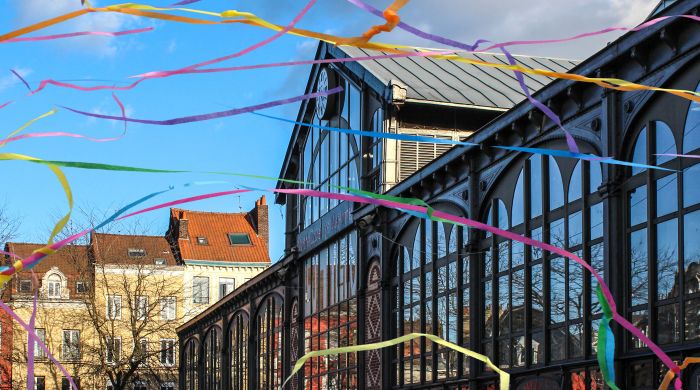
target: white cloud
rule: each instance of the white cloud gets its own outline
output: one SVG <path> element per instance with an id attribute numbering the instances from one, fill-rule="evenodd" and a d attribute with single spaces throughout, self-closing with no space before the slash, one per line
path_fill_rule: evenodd
<path id="1" fill-rule="evenodd" d="M 12 0 L 12 4 L 17 10 L 17 24 L 24 26 L 64 14 L 81 8 L 80 0 Z M 135 17 L 121 14 L 100 12 L 81 16 L 60 24 L 50 31 L 70 32 L 75 31 L 109 31 L 114 32 L 131 28 L 137 24 Z M 116 55 L 120 47 L 118 43 L 120 38 L 101 36 L 83 36 L 57 41 L 59 47 L 93 54 L 105 57 L 112 57 Z M 94 1 L 92 6 L 97 6 Z"/>
<path id="2" fill-rule="evenodd" d="M 9 70 L 8 69 L 6 75 L 0 78 L 0 91 L 3 91 L 18 84 L 24 88 L 21 80 Z M 33 70 L 29 68 L 15 67 L 12 69 L 24 78 L 33 73 Z"/>

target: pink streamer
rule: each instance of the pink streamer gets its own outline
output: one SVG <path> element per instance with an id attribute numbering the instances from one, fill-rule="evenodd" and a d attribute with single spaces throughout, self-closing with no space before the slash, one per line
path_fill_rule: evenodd
<path id="1" fill-rule="evenodd" d="M 700 155 L 684 154 L 653 154 L 656 156 L 661 156 L 674 157 L 687 158 L 700 159 Z"/>
<path id="2" fill-rule="evenodd" d="M 236 190 L 226 191 L 194 196 L 164 203 L 154 206 L 150 207 L 116 218 L 117 221 L 137 215 L 166 207 L 212 198 L 228 195 L 239 194 L 239 193 L 250 192 L 250 190 L 244 189 L 240 189 Z"/>
<path id="3" fill-rule="evenodd" d="M 5 103 L 0 105 L 0 109 L 1 109 L 7 106 L 13 102 L 14 101 L 9 101 Z"/>
<path id="4" fill-rule="evenodd" d="M 0 44 L 22 42 L 31 42 L 51 40 L 69 38 L 73 37 L 90 35 L 95 36 L 106 36 L 115 37 L 124 35 L 135 34 L 146 32 L 153 31 L 153 27 L 152 27 L 114 32 L 94 31 L 85 31 L 77 32 L 34 37 L 16 38 L 11 39 L 0 42 Z"/>
<path id="5" fill-rule="evenodd" d="M 35 323 L 37 308 L 37 301 L 38 295 L 36 289 L 34 293 L 33 306 L 33 310 L 30 319 L 29 324 L 29 328 L 34 331 L 28 333 L 28 337 L 27 356 L 27 390 L 35 390 L 34 367 L 34 360 L 35 334 Z M 34 277 L 34 282 L 37 283 L 36 277 Z M 38 283 L 35 287 L 38 287 Z"/>

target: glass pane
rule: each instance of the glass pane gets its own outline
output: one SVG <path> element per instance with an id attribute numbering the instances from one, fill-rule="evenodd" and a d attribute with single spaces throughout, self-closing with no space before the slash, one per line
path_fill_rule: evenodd
<path id="1" fill-rule="evenodd" d="M 510 241 L 503 241 L 498 244 L 498 271 L 501 272 L 505 271 L 509 269 L 509 247 Z"/>
<path id="2" fill-rule="evenodd" d="M 432 262 L 435 251 L 433 232 L 433 227 L 434 223 L 431 221 L 425 221 L 425 264 Z"/>
<path id="3" fill-rule="evenodd" d="M 678 304 L 674 304 L 670 305 L 662 306 L 658 308 L 658 342 L 661 344 L 665 344 L 674 343 L 680 341 L 679 308 Z"/>
<path id="4" fill-rule="evenodd" d="M 510 308 L 510 304 L 509 300 L 510 296 L 509 279 L 509 275 L 504 275 L 506 276 L 501 276 L 498 280 L 498 296 L 499 318 L 499 331 L 501 335 L 510 333 L 509 328 L 509 318 L 511 314 L 509 308 Z"/>
<path id="5" fill-rule="evenodd" d="M 499 368 L 506 368 L 510 367 L 510 361 L 511 363 L 510 354 L 510 344 L 508 340 L 504 340 L 499 343 Z"/>
<path id="6" fill-rule="evenodd" d="M 634 306 L 646 303 L 648 298 L 648 262 L 647 239 L 647 228 L 632 232 L 630 239 L 630 246 L 631 250 L 630 257 L 630 269 L 631 306 Z"/>
<path id="7" fill-rule="evenodd" d="M 602 168 L 601 163 L 597 162 L 590 162 L 589 165 L 590 172 L 589 183 L 589 191 L 594 194 L 602 184 Z"/>
<path id="8" fill-rule="evenodd" d="M 485 338 L 489 338 L 493 336 L 493 317 L 494 313 L 493 302 L 493 296 L 492 285 L 491 281 L 486 281 L 484 284 L 484 309 L 485 313 L 484 336 Z"/>
<path id="9" fill-rule="evenodd" d="M 536 332 L 532 334 L 531 351 L 531 359 L 533 365 L 539 364 L 544 362 L 544 353 L 545 349 L 544 340 L 544 333 L 540 332 Z"/>
<path id="10" fill-rule="evenodd" d="M 469 346 L 470 336 L 470 314 L 471 310 L 469 310 L 470 306 L 470 295 L 468 287 L 462 291 L 463 306 L 462 315 L 462 344 L 465 346 Z M 456 311 L 460 309 L 455 306 Z"/>
<path id="11" fill-rule="evenodd" d="M 521 170 L 520 174 L 517 181 L 514 192 L 512 204 L 512 218 L 513 226 L 516 227 L 524 222 L 524 200 L 524 171 Z"/>
<path id="12" fill-rule="evenodd" d="M 632 324 L 648 336 L 648 311 L 646 310 L 634 311 L 631 316 L 631 320 Z M 632 348 L 642 348 L 646 345 L 642 343 L 641 340 L 634 336 L 630 336 L 632 337 Z"/>
<path id="13" fill-rule="evenodd" d="M 683 149 L 683 153 L 689 153 L 700 147 L 700 103 L 695 102 L 691 102 L 686 119 L 684 130 Z M 700 90 L 700 86 L 695 90 Z"/>
<path id="14" fill-rule="evenodd" d="M 646 153 L 646 128 L 643 128 L 640 133 L 637 139 L 634 150 L 632 158 L 632 162 L 643 164 L 647 164 Z M 632 174 L 635 175 L 646 170 L 646 168 L 632 167 Z"/>
<path id="15" fill-rule="evenodd" d="M 524 264 L 524 244 L 520 242 L 516 241 L 512 241 L 512 267 L 517 267 Z"/>
<path id="16" fill-rule="evenodd" d="M 604 277 L 604 243 L 600 243 L 595 245 L 591 246 L 590 251 L 590 257 L 591 255 L 590 263 L 593 268 L 598 272 L 601 277 Z M 591 311 L 594 315 L 597 314 L 602 313 L 602 309 L 597 298 L 596 289 L 598 285 L 598 282 L 594 275 L 591 274 Z"/>
<path id="17" fill-rule="evenodd" d="M 647 221 L 647 195 L 646 184 L 635 189 L 630 193 L 629 198 L 630 222 L 630 226 L 634 226 L 640 223 Z"/>
<path id="18" fill-rule="evenodd" d="M 566 338 L 566 328 L 558 328 L 551 331 L 550 337 L 550 341 L 551 359 L 554 361 L 562 360 L 566 358 L 565 352 L 567 339 Z"/>
<path id="19" fill-rule="evenodd" d="M 653 387 L 653 371 L 651 362 L 647 362 L 639 364 L 635 364 L 631 366 L 630 380 L 630 384 L 633 389 L 645 389 Z"/>
<path id="20" fill-rule="evenodd" d="M 583 325 L 579 323 L 579 324 L 570 325 L 569 328 L 568 342 L 569 352 L 569 357 L 574 358 L 583 356 L 583 344 L 584 338 L 583 329 Z"/>
<path id="21" fill-rule="evenodd" d="M 511 311 L 513 332 L 523 331 L 525 326 L 525 295 L 524 297 L 525 289 L 525 274 L 523 269 L 522 269 L 513 273 L 512 309 Z"/>
<path id="22" fill-rule="evenodd" d="M 656 181 L 656 186 L 657 194 L 656 205 L 657 209 L 656 214 L 657 217 L 663 216 L 669 213 L 677 211 L 678 206 L 677 185 L 677 174 L 672 174 Z"/>
<path id="23" fill-rule="evenodd" d="M 534 247 L 530 247 L 531 249 L 531 257 L 532 261 L 534 261 L 542 258 L 542 249 L 532 246 Z M 532 230 L 531 234 L 531 238 L 538 241 L 543 241 L 542 231 L 542 227 L 538 227 L 538 228 Z"/>
<path id="24" fill-rule="evenodd" d="M 685 326 L 685 340 L 693 340 L 700 339 L 700 326 L 697 325 L 700 324 L 700 298 L 696 298 L 691 300 L 686 301 L 685 308 L 684 318 Z"/>
<path id="25" fill-rule="evenodd" d="M 542 214 L 542 187 L 543 189 L 542 180 L 542 159 L 540 155 L 534 155 L 529 159 L 530 163 L 530 172 L 531 212 L 531 217 L 534 218 Z"/>
<path id="26" fill-rule="evenodd" d="M 550 322 L 554 324 L 565 321 L 565 309 L 566 305 L 565 298 L 566 286 L 565 263 L 565 259 L 561 258 L 553 258 L 550 263 L 550 303 L 551 307 L 550 312 Z"/>
<path id="27" fill-rule="evenodd" d="M 525 365 L 525 355 L 526 357 L 525 343 L 526 341 L 524 336 L 520 336 L 512 340 L 512 352 L 513 356 L 512 361 L 512 365 L 516 367 L 521 367 Z"/>
<path id="28" fill-rule="evenodd" d="M 683 172 L 683 201 L 684 207 L 688 207 L 698 203 L 700 203 L 700 180 L 696 180 L 700 175 L 700 163 L 687 168 Z M 700 132 L 697 136 L 700 142 Z"/>
<path id="29" fill-rule="evenodd" d="M 554 210 L 564 205 L 564 188 L 561 173 L 558 165 L 554 157 L 549 156 L 549 194 L 550 210 Z"/>
<path id="30" fill-rule="evenodd" d="M 582 174 L 581 170 L 583 162 L 579 161 L 576 165 L 572 174 L 569 185 L 568 194 L 568 202 L 570 203 L 575 201 L 581 198 L 582 194 L 582 190 L 581 181 Z"/>
<path id="31" fill-rule="evenodd" d="M 676 154 L 677 152 L 675 141 L 673 133 L 666 123 L 659 121 L 655 121 L 656 129 L 656 135 L 655 139 L 656 143 L 656 154 Z M 660 165 L 673 159 L 673 157 L 667 156 L 656 156 L 656 164 Z"/>
<path id="32" fill-rule="evenodd" d="M 673 219 L 662 223 L 657 226 L 657 299 L 662 300 L 676 296 L 678 293 L 677 288 L 678 262 L 678 226 L 677 219 Z"/>
<path id="33" fill-rule="evenodd" d="M 497 226 L 502 229 L 507 229 L 510 227 L 509 222 L 509 216 L 505 204 L 501 199 L 497 199 L 498 209 L 498 224 Z"/>
<path id="34" fill-rule="evenodd" d="M 543 289 L 543 268 L 542 264 L 532 265 L 531 285 L 532 295 L 531 299 L 532 301 L 532 327 L 536 329 L 541 328 L 544 324 L 544 301 L 545 299 Z"/>
<path id="35" fill-rule="evenodd" d="M 447 237 L 445 233 L 445 228 L 444 223 L 438 222 L 437 225 L 437 258 L 444 258 L 447 254 Z"/>
<path id="36" fill-rule="evenodd" d="M 569 229 L 569 247 L 574 247 L 581 244 L 582 242 L 583 213 L 581 210 L 569 215 L 568 227 Z"/>
<path id="37" fill-rule="evenodd" d="M 419 268 L 422 254 L 422 230 L 419 224 L 416 234 L 413 245 L 412 264 L 412 268 L 414 269 Z"/>
<path id="38" fill-rule="evenodd" d="M 583 270 L 582 266 L 571 260 L 567 260 L 569 268 L 569 280 L 568 291 L 569 295 L 568 312 L 569 319 L 571 320 L 583 317 L 584 305 L 584 298 L 583 300 L 584 292 L 583 287 L 584 281 Z M 578 253 L 579 257 L 580 253 Z"/>
<path id="39" fill-rule="evenodd" d="M 590 207 L 591 229 L 591 238 L 592 240 L 603 237 L 604 224 L 603 219 L 603 211 L 604 213 L 603 203 L 598 203 Z"/>
<path id="40" fill-rule="evenodd" d="M 551 222 L 550 227 L 550 238 L 549 242 L 554 245 L 558 247 L 565 247 L 565 233 L 564 218 Z"/>
<path id="41" fill-rule="evenodd" d="M 700 291 L 699 285 L 700 277 L 700 240 L 697 238 L 700 237 L 700 210 L 685 215 L 684 220 L 684 268 L 686 285 L 685 288 L 686 293 L 695 293 Z"/>

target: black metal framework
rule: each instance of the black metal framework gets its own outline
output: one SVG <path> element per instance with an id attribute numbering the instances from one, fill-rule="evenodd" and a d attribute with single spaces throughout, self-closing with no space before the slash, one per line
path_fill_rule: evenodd
<path id="1" fill-rule="evenodd" d="M 632 323 L 659 345 L 668 346 L 700 340 L 700 244 L 697 239 L 700 233 L 700 190 L 697 182 L 700 166 L 695 159 L 681 159 L 663 154 L 698 154 L 700 145 L 700 104 L 691 103 L 684 122 L 679 122 L 673 112 L 656 112 L 641 118 L 635 133 L 635 141 L 630 152 L 630 159 L 635 162 L 657 165 L 669 170 L 631 168 L 624 186 L 626 206 L 625 222 L 627 239 L 625 244 L 627 261 L 625 282 L 626 314 Z M 642 386 L 657 386 L 659 378 L 644 373 L 655 369 L 652 360 L 631 365 L 630 370 L 636 374 L 630 379 Z M 628 336 L 627 350 L 635 350 L 645 346 L 636 338 Z"/>
<path id="2" fill-rule="evenodd" d="M 478 244 L 483 259 L 480 279 L 481 285 L 483 330 L 480 335 L 483 352 L 494 359 L 501 368 L 513 369 L 541 366 L 546 363 L 592 357 L 592 352 L 588 345 L 595 342 L 596 336 L 592 330 L 591 321 L 601 316 L 593 290 L 596 284 L 581 266 L 572 261 L 489 233 Z M 596 192 L 601 183 L 601 165 L 596 162 L 580 162 L 544 156 L 534 155 L 508 168 L 519 173 L 515 182 L 506 180 L 497 186 L 487 207 L 485 221 L 491 225 L 565 248 L 586 260 L 599 272 L 603 273 L 603 206 Z"/>
<path id="3" fill-rule="evenodd" d="M 338 186 L 355 188 L 359 188 L 360 152 L 360 137 L 321 129 L 314 127 L 309 129 L 304 146 L 301 180 L 315 185 L 308 184 L 307 188 L 330 192 L 339 192 Z M 361 130 L 361 108 L 362 102 L 360 89 L 347 80 L 342 78 L 341 83 L 345 83 L 344 92 L 344 99 L 338 99 L 337 114 L 325 121 L 314 116 L 313 123 L 318 126 L 326 126 Z M 303 201 L 303 214 L 299 220 L 303 222 L 303 227 L 307 227 L 337 205 L 338 200 L 313 197 L 306 197 Z"/>
<path id="4" fill-rule="evenodd" d="M 199 349 L 199 344 L 196 339 L 192 338 L 185 343 L 183 354 L 184 358 L 181 360 L 181 364 L 184 369 L 184 389 L 198 389 L 199 380 L 198 375 L 199 372 L 198 367 L 199 360 L 198 358 L 199 354 L 198 347 Z"/>
<path id="5" fill-rule="evenodd" d="M 230 390 L 243 389 L 248 389 L 248 336 L 249 328 L 248 323 L 249 321 L 247 312 L 240 310 L 230 319 L 229 330 L 229 340 L 230 376 Z"/>
<path id="6" fill-rule="evenodd" d="M 256 323 L 257 325 L 257 384 L 256 389 L 265 390 L 279 389 L 284 378 L 282 378 L 283 372 L 282 364 L 283 336 L 284 323 L 283 322 L 283 300 L 277 293 L 270 293 L 260 305 Z"/>
<path id="7" fill-rule="evenodd" d="M 469 305 L 469 285 L 468 258 L 461 254 L 460 248 L 464 247 L 466 230 L 449 224 L 428 221 L 412 220 L 403 232 L 393 265 L 396 284 L 394 288 L 396 296 L 393 312 L 396 319 L 396 335 L 402 335 L 417 332 L 435 334 L 453 343 L 469 344 L 469 326 L 470 310 L 463 308 Z M 468 372 L 468 366 L 460 366 L 461 357 L 454 351 L 434 345 L 429 341 L 417 339 L 398 346 L 394 362 L 397 374 L 396 386 L 405 387 L 453 379 Z"/>
<path id="8" fill-rule="evenodd" d="M 358 278 L 357 235 L 355 231 L 340 237 L 318 252 L 307 258 L 304 273 L 306 280 L 304 313 L 305 317 L 304 326 L 305 352 L 357 344 L 358 321 L 357 312 L 357 284 Z M 357 385 L 357 353 L 349 353 L 311 359 L 305 366 L 304 372 L 305 388 L 310 389 L 341 388 L 351 388 Z"/>
<path id="9" fill-rule="evenodd" d="M 367 182 L 366 187 L 369 191 L 376 192 L 382 192 L 383 179 L 382 174 L 382 162 L 384 161 L 383 148 L 383 138 L 377 137 L 371 138 L 365 136 L 363 149 L 364 153 L 363 155 L 365 170 L 365 174 Z M 385 132 L 384 112 L 382 108 L 377 108 L 373 113 L 370 124 L 370 130 L 374 132 Z"/>
<path id="10" fill-rule="evenodd" d="M 218 390 L 222 389 L 221 373 L 222 363 L 222 334 L 221 329 L 217 326 L 213 326 L 207 333 L 204 339 L 203 348 L 204 374 L 204 385 L 205 389 Z"/>

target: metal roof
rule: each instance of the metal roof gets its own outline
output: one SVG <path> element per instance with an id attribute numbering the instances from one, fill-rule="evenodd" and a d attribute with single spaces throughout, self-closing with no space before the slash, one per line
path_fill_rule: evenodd
<path id="1" fill-rule="evenodd" d="M 488 108 L 508 109 L 526 98 L 513 72 L 508 70 L 470 64 L 458 61 L 434 59 L 429 57 L 416 56 L 363 61 L 358 62 L 378 79 L 387 85 L 394 79 L 407 87 L 407 99 L 419 101 L 460 104 Z M 516 55 L 516 59 L 520 65 L 531 68 L 537 68 L 559 72 L 565 72 L 577 65 L 577 61 L 539 57 L 524 56 Z M 503 54 L 481 53 L 459 53 L 462 58 L 509 65 L 506 58 Z M 524 74 L 526 84 L 532 93 L 554 80 L 544 76 Z M 347 46 L 337 47 L 350 57 L 361 57 L 379 55 L 387 53 Z"/>

